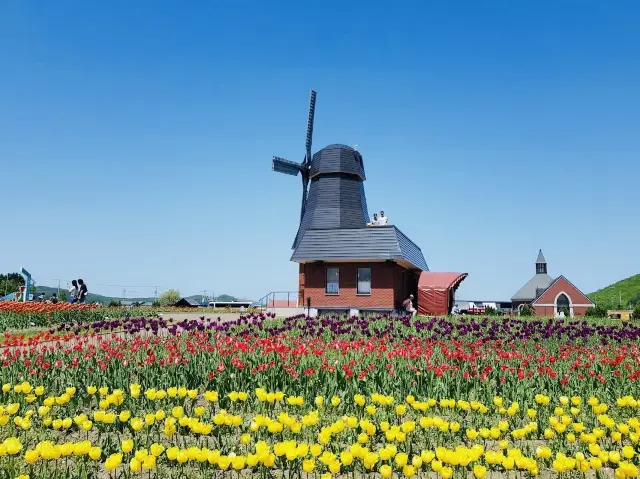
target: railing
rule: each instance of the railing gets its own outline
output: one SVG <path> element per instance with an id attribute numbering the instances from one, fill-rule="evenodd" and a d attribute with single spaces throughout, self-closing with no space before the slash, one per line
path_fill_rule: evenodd
<path id="1" fill-rule="evenodd" d="M 275 291 L 267 294 L 255 302 L 262 308 L 275 308 L 298 307 L 298 291 Z"/>

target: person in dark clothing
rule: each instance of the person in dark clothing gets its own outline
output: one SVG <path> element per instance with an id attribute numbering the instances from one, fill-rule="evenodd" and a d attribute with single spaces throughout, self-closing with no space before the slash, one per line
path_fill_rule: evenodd
<path id="1" fill-rule="evenodd" d="M 57 294 L 55 293 L 53 293 L 50 298 L 49 301 L 50 303 L 55 304 L 58 302 Z"/>
<path id="2" fill-rule="evenodd" d="M 77 282 L 79 287 L 78 294 L 78 303 L 84 303 L 86 299 L 87 293 L 88 295 L 88 290 L 86 285 L 82 279 L 78 279 Z"/>

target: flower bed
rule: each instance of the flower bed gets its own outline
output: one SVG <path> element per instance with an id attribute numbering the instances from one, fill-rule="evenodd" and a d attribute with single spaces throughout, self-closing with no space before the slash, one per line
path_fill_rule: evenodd
<path id="1" fill-rule="evenodd" d="M 37 341 L 20 348 L 4 348 L 2 356 L 0 407 L 0 468 L 13 477 L 23 474 L 33 477 L 138 477 L 210 477 L 215 474 L 251 477 L 268 475 L 353 476 L 425 476 L 434 471 L 444 478 L 517 472 L 532 476 L 557 472 L 603 471 L 620 478 L 638 475 L 640 384 L 640 331 L 632 326 L 574 321 L 531 321 L 465 318 L 459 320 L 391 318 L 290 318 L 283 320 L 252 314 L 232 323 L 213 320 L 178 321 L 138 318 L 62 325 L 47 334 L 67 334 L 43 351 Z"/>
<path id="2" fill-rule="evenodd" d="M 86 324 L 107 318 L 114 318 L 145 315 L 152 316 L 155 312 L 148 310 L 142 311 L 138 309 L 108 308 L 93 304 L 84 304 L 28 302 L 24 303 L 16 302 L 0 302 L 0 333 L 12 329 L 17 330 L 31 328 L 40 328 L 65 323 L 74 322 Z"/>

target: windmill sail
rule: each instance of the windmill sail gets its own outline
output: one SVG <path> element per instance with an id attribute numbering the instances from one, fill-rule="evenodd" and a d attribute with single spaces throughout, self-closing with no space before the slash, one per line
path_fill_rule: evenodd
<path id="1" fill-rule="evenodd" d="M 313 90 L 311 90 L 310 99 L 308 121 L 306 137 L 306 152 L 305 163 L 308 165 L 311 161 L 311 151 L 313 131 L 315 111 L 316 97 L 316 92 Z"/>
<path id="2" fill-rule="evenodd" d="M 290 175 L 297 176 L 302 169 L 302 165 L 296 162 L 290 161 L 283 158 L 277 157 L 274 156 L 272 162 L 272 169 L 277 172 Z"/>

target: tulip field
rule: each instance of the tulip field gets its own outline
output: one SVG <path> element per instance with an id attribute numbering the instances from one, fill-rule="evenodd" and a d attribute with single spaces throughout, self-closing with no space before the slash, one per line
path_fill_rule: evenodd
<path id="1" fill-rule="evenodd" d="M 640 327 L 628 322 L 527 318 L 294 317 L 283 319 L 264 314 L 251 314 L 231 322 L 205 318 L 193 320 L 129 317 L 97 321 L 61 323 L 30 338 L 12 337 L 0 347 L 0 478 L 274 478 L 425 477 L 462 478 L 552 476 L 633 478 L 640 473 Z"/>

